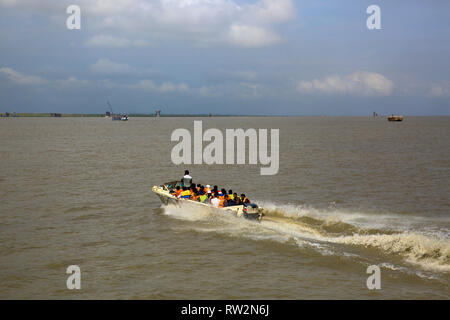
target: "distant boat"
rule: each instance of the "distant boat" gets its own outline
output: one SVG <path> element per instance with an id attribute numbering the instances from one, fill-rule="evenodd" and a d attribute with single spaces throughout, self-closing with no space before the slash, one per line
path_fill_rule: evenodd
<path id="1" fill-rule="evenodd" d="M 107 104 L 110 108 L 110 113 L 109 110 L 106 114 L 106 118 L 107 117 L 111 116 L 111 118 L 113 121 L 116 120 L 124 121 L 128 121 L 128 118 L 126 114 L 114 114 L 111 104 L 107 100 Z"/>
<path id="2" fill-rule="evenodd" d="M 387 117 L 388 121 L 401 121 L 403 120 L 403 116 L 399 115 L 392 115 Z"/>
<path id="3" fill-rule="evenodd" d="M 112 115 L 112 120 L 115 121 L 113 120 L 124 121 L 128 121 L 129 119 L 127 115 Z"/>

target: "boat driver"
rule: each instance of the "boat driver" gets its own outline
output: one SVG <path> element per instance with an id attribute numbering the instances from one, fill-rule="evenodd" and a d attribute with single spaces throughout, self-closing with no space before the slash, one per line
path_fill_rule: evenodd
<path id="1" fill-rule="evenodd" d="M 181 179 L 181 183 L 186 187 L 190 187 L 192 182 L 192 178 L 189 174 L 189 171 L 187 170 L 185 170 L 185 174 L 183 178 Z"/>

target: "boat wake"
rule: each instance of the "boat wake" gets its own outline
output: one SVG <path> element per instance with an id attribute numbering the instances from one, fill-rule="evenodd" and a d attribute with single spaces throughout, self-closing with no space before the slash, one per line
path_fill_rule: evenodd
<path id="1" fill-rule="evenodd" d="M 402 261 L 410 266 L 416 266 L 423 270 L 435 273 L 450 273 L 450 253 L 449 220 L 443 219 L 426 219 L 422 217 L 406 217 L 402 215 L 388 214 L 374 214 L 345 212 L 334 209 L 326 211 L 303 206 L 281 205 L 262 201 L 257 203 L 264 208 L 265 218 L 259 223 L 240 219 L 230 215 L 222 215 L 197 208 L 179 208 L 172 206 L 165 207 L 165 214 L 181 220 L 197 221 L 189 227 L 201 232 L 214 232 L 256 240 L 267 240 L 281 242 L 316 251 L 323 255 L 334 255 L 350 257 L 377 254 L 377 258 L 388 262 L 379 263 L 382 267 L 404 271 L 408 268 L 394 266 L 390 261 Z"/>

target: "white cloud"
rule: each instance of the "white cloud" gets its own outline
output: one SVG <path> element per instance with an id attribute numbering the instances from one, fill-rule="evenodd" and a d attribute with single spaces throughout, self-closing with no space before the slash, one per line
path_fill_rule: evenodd
<path id="1" fill-rule="evenodd" d="M 450 96 L 450 82 L 446 81 L 443 82 L 438 84 L 433 85 L 430 89 L 428 94 L 434 97 L 441 97 Z"/>
<path id="2" fill-rule="evenodd" d="M 100 58 L 93 64 L 89 68 L 90 72 L 96 75 L 107 76 L 129 76 L 140 77 L 157 76 L 160 74 L 154 70 L 143 68 L 136 68 L 131 66 L 127 64 L 114 62 L 107 58 Z"/>
<path id="3" fill-rule="evenodd" d="M 78 79 L 75 77 L 70 77 L 66 79 L 55 80 L 55 83 L 60 86 L 65 88 L 76 87 L 85 87 L 91 84 L 92 83 L 88 80 L 82 80 Z"/>
<path id="4" fill-rule="evenodd" d="M 31 75 L 27 75 L 19 72 L 13 69 L 7 67 L 4 67 L 0 68 L 0 75 L 1 75 L 9 80 L 14 83 L 22 85 L 39 85 L 47 83 L 47 80 L 41 77 Z"/>
<path id="5" fill-rule="evenodd" d="M 83 87 L 91 85 L 93 83 L 88 80 L 78 79 L 75 77 L 71 76 L 65 79 L 59 79 L 51 80 L 36 76 L 23 74 L 13 69 L 6 67 L 2 67 L 0 70 L 0 77 L 4 77 L 11 82 L 20 85 L 30 85 L 48 88 L 62 88 L 66 89 Z M 136 89 L 146 91 L 163 93 L 180 92 L 189 92 L 190 90 L 188 84 L 182 83 L 164 82 L 160 84 L 155 83 L 153 80 L 145 79 L 133 84 L 127 84 L 119 83 L 108 80 L 97 82 L 101 85 L 112 88 Z M 92 72 L 107 73 L 124 74 L 137 72 L 137 70 L 125 64 L 119 64 L 106 59 L 99 59 L 91 68 Z"/>
<path id="6" fill-rule="evenodd" d="M 208 97 L 218 96 L 220 95 L 218 90 L 216 86 L 201 86 L 201 87 L 197 89 L 197 93 L 201 96 Z"/>
<path id="7" fill-rule="evenodd" d="M 57 9 L 59 7 L 54 5 L 56 4 L 50 0 L 34 1 L 36 0 L 0 0 L 0 6 L 9 7 L 18 7 L 26 9 L 33 12 L 45 13 L 45 12 L 49 13 L 49 12 L 53 14 Z M 65 13 L 65 9 L 64 12 L 62 13 Z"/>
<path id="8" fill-rule="evenodd" d="M 256 72 L 249 70 L 229 70 L 219 69 L 217 75 L 221 78 L 223 78 L 227 80 L 235 80 L 248 81 L 252 81 L 256 80 L 258 76 Z"/>
<path id="9" fill-rule="evenodd" d="M 85 86 L 91 83 L 87 80 L 80 80 L 72 76 L 65 79 L 58 79 L 52 80 L 37 76 L 24 74 L 17 71 L 11 68 L 7 67 L 2 67 L 0 70 L 0 76 L 4 77 L 11 82 L 15 84 L 22 85 L 34 86 L 45 87 L 61 87 L 65 88 Z"/>
<path id="10" fill-rule="evenodd" d="M 150 45 L 147 41 L 141 40 L 130 40 L 126 38 L 116 37 L 108 35 L 102 35 L 97 35 L 90 38 L 85 42 L 85 46 L 96 47 L 113 47 L 117 48 L 132 47 L 142 47 Z"/>
<path id="11" fill-rule="evenodd" d="M 210 45 L 218 43 L 251 48 L 274 45 L 283 38 L 273 30 L 275 25 L 284 23 L 294 18 L 296 14 L 293 0 L 254 0 L 252 4 L 234 0 L 155 0 L 151 1 L 143 0 L 79 0 L 77 4 L 82 10 L 82 29 L 87 30 L 93 36 L 84 43 L 88 46 L 107 47 L 115 47 L 144 46 L 157 41 L 166 41 L 173 38 L 191 42 L 195 44 Z M 59 17 L 53 21 L 59 21 L 65 16 L 65 10 L 61 10 L 62 4 L 56 5 L 54 0 L 42 0 L 38 2 L 31 0 L 0 0 L 0 5 L 11 7 L 19 7 L 24 10 Z M 128 40 L 138 38 L 143 40 Z"/>
<path id="12" fill-rule="evenodd" d="M 260 98 L 264 95 L 268 93 L 268 89 L 259 83 L 241 81 L 243 82 L 227 83 L 216 85 L 203 86 L 195 90 L 198 95 L 206 97 L 235 97 L 241 99 L 254 99 Z"/>
<path id="13" fill-rule="evenodd" d="M 132 85 L 132 87 L 145 91 L 150 91 L 162 93 L 179 92 L 187 92 L 189 91 L 189 87 L 185 84 L 184 83 L 176 84 L 171 82 L 167 82 L 160 84 L 161 85 L 156 84 L 151 80 L 145 79 L 147 80 L 143 80 L 138 83 L 134 85 Z"/>
<path id="14" fill-rule="evenodd" d="M 262 0 L 258 1 L 254 4 L 249 5 L 249 20 L 252 21 L 266 23 L 276 23 L 288 21 L 294 17 L 296 8 L 291 0 Z"/>
<path id="15" fill-rule="evenodd" d="M 298 83 L 297 90 L 303 93 L 314 93 L 346 95 L 380 95 L 384 96 L 393 93 L 394 84 L 393 82 L 381 74 L 368 72 L 355 72 L 346 76 L 332 75 L 320 80 L 316 79 L 311 81 L 302 81 Z"/>
<path id="16" fill-rule="evenodd" d="M 245 25 L 241 25 L 235 24 L 230 26 L 228 37 L 230 43 L 242 47 L 248 47 L 246 48 L 269 46 L 277 43 L 281 41 L 281 38 L 274 32 L 267 28 L 257 26 Z"/>
<path id="17" fill-rule="evenodd" d="M 90 66 L 90 71 L 96 74 L 107 75 L 125 75 L 130 74 L 135 72 L 137 71 L 130 66 L 126 64 L 123 64 L 117 63 L 105 58 L 103 58 L 98 60 L 94 64 Z"/>

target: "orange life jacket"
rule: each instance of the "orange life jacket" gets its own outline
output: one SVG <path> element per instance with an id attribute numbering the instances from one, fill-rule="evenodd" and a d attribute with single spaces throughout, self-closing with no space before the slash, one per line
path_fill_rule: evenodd
<path id="1" fill-rule="evenodd" d="M 223 208 L 224 200 L 225 199 L 224 196 L 218 196 L 219 200 L 220 200 L 219 204 L 219 208 Z"/>

